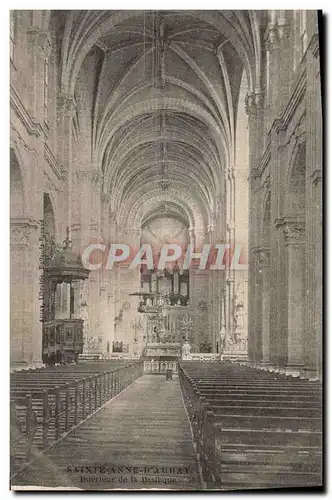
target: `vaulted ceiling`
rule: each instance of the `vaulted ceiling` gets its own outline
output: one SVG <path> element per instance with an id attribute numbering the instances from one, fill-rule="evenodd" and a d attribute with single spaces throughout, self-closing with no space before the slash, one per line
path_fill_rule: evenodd
<path id="1" fill-rule="evenodd" d="M 103 171 L 103 194 L 109 194 L 113 211 L 125 206 L 129 214 L 134 204 L 142 217 L 153 209 L 159 209 L 168 198 L 186 212 L 189 219 L 207 225 L 215 209 L 217 198 L 224 194 L 224 172 L 234 161 L 237 110 L 241 81 L 246 80 L 249 92 L 260 88 L 261 36 L 265 15 L 263 11 L 69 11 L 56 14 L 54 19 L 61 44 L 61 68 L 60 83 L 62 92 L 76 96 L 81 132 L 90 141 L 91 162 Z"/>

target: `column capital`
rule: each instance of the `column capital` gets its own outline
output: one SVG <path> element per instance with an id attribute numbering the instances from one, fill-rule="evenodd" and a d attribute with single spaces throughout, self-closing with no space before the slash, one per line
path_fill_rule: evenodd
<path id="1" fill-rule="evenodd" d="M 264 105 L 264 92 L 259 87 L 252 92 L 248 92 L 245 99 L 245 110 L 248 115 L 255 116 L 257 115 L 257 111 L 263 109 Z"/>
<path id="2" fill-rule="evenodd" d="M 296 246 L 305 244 L 305 224 L 304 220 L 293 217 L 284 217 L 284 218 L 276 220 L 275 225 L 276 229 L 281 228 L 283 232 L 286 244 L 286 246 Z"/>
<path id="3" fill-rule="evenodd" d="M 96 185 L 100 185 L 102 184 L 103 176 L 101 171 L 96 169 L 95 170 L 77 171 L 76 174 L 77 178 L 79 181 L 88 182 Z"/>
<path id="4" fill-rule="evenodd" d="M 259 251 L 259 260 L 261 267 L 268 267 L 270 264 L 270 249 L 268 248 L 260 248 Z"/>
<path id="5" fill-rule="evenodd" d="M 252 116 L 256 115 L 256 110 L 255 95 L 253 92 L 246 94 L 245 103 L 245 111 L 247 114 L 248 115 L 252 115 Z"/>
<path id="6" fill-rule="evenodd" d="M 286 245 L 289 246 L 300 245 L 304 244 L 305 227 L 304 223 L 298 223 L 291 222 L 293 223 L 286 223 L 284 227 L 283 228 L 284 236 L 286 241 Z"/>
<path id="7" fill-rule="evenodd" d="M 52 45 L 50 33 L 48 31 L 44 31 L 37 27 L 33 27 L 27 30 L 27 35 L 28 47 L 33 50 L 39 49 L 43 54 L 44 52 L 45 57 L 49 57 L 51 50 L 51 45 Z"/>
<path id="8" fill-rule="evenodd" d="M 271 52 L 279 48 L 279 38 L 278 25 L 275 23 L 269 23 L 266 30 L 265 35 L 265 39 L 266 47 L 269 52 Z"/>
<path id="9" fill-rule="evenodd" d="M 30 237 L 32 230 L 37 230 L 38 226 L 38 221 L 33 220 L 28 218 L 15 218 L 10 220 L 10 244 L 14 246 L 28 246 L 30 241 Z"/>
<path id="10" fill-rule="evenodd" d="M 280 41 L 285 39 L 289 39 L 291 30 L 290 31 L 290 26 L 287 21 L 286 19 L 282 18 L 278 20 L 278 25 L 277 27 L 279 39 Z"/>
<path id="11" fill-rule="evenodd" d="M 67 115 L 71 117 L 73 117 L 74 114 L 76 110 L 76 102 L 74 97 L 68 94 L 64 94 L 62 93 L 57 95 L 57 105 L 60 110 Z"/>

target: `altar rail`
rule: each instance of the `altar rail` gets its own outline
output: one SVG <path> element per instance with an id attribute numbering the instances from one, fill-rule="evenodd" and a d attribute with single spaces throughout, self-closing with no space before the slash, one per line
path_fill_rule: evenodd
<path id="1" fill-rule="evenodd" d="M 254 370 L 256 369 L 229 363 L 206 364 L 199 362 L 183 362 L 179 362 L 179 377 L 189 418 L 192 428 L 195 449 L 201 466 L 205 486 L 209 489 L 234 490 L 268 488 L 322 486 L 322 388 L 320 382 L 312 382 L 289 376 Z"/>
<path id="2" fill-rule="evenodd" d="M 43 451 L 56 442 L 64 435 L 124 389 L 143 374 L 143 362 L 99 361 L 98 362 L 45 368 L 34 370 L 24 370 L 12 373 L 10 390 L 11 476 L 19 470 L 39 452 Z"/>
<path id="3" fill-rule="evenodd" d="M 172 370 L 173 373 L 177 373 L 178 369 L 178 364 L 177 360 L 144 360 L 144 373 L 151 374 L 165 374 L 167 370 Z"/>

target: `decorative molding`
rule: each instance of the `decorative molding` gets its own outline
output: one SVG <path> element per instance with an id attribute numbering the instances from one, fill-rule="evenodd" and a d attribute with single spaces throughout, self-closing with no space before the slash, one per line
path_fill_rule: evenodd
<path id="1" fill-rule="evenodd" d="M 260 248 L 258 252 L 259 256 L 259 261 L 261 266 L 264 267 L 268 267 L 270 264 L 270 249 L 268 248 L 262 248 L 264 247 Z"/>
<path id="2" fill-rule="evenodd" d="M 312 37 L 308 45 L 308 46 L 307 50 L 311 50 L 312 54 L 316 59 L 319 55 L 319 38 L 318 33 L 315 33 Z"/>
<path id="3" fill-rule="evenodd" d="M 97 185 L 102 185 L 103 177 L 103 173 L 99 170 L 90 170 L 88 171 L 78 171 L 76 172 L 76 176 L 78 181 L 87 181 Z"/>
<path id="4" fill-rule="evenodd" d="M 315 186 L 316 185 L 321 182 L 322 178 L 322 170 L 320 169 L 315 169 L 313 173 L 311 175 L 312 182 Z"/>
<path id="5" fill-rule="evenodd" d="M 278 133 L 282 130 L 286 130 L 292 119 L 302 100 L 304 99 L 306 91 L 306 67 L 304 64 L 295 85 L 293 92 L 283 113 L 281 118 L 277 118 L 273 121 L 271 126 L 271 130 L 274 129 Z"/>
<path id="6" fill-rule="evenodd" d="M 45 143 L 44 148 L 44 155 L 47 162 L 48 162 L 52 169 L 55 174 L 59 180 L 67 180 L 68 178 L 68 174 L 60 165 L 56 159 L 53 153 L 49 147 L 47 143 Z"/>
<path id="7" fill-rule="evenodd" d="M 17 94 L 13 87 L 11 85 L 10 90 L 10 104 L 11 106 L 18 116 L 29 134 L 38 137 L 44 133 L 43 127 L 32 118 L 20 99 Z"/>
<path id="8" fill-rule="evenodd" d="M 269 134 L 267 143 L 263 154 L 261 157 L 257 170 L 259 174 L 259 176 L 261 176 L 268 165 L 271 159 L 271 137 Z"/>
<path id="9" fill-rule="evenodd" d="M 22 146 L 28 153 L 33 153 L 31 154 L 37 155 L 37 150 L 33 148 L 30 148 L 29 146 L 16 128 L 11 125 L 11 129 L 10 132 L 12 141 L 17 144 L 19 142 Z"/>

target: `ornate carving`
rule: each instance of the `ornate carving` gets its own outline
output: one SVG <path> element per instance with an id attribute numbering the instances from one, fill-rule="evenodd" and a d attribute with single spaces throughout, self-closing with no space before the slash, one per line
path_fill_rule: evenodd
<path id="1" fill-rule="evenodd" d="M 102 185 L 103 176 L 102 171 L 94 169 L 96 170 L 82 171 L 77 171 L 76 174 L 78 181 L 87 181 L 93 183 L 91 184 Z"/>
<path id="2" fill-rule="evenodd" d="M 274 24 L 270 23 L 269 24 L 266 33 L 265 38 L 267 50 L 270 52 L 277 49 L 279 46 L 279 39 L 278 26 Z"/>
<path id="3" fill-rule="evenodd" d="M 30 220 L 12 219 L 10 222 L 10 241 L 11 245 L 19 245 L 28 246 L 31 233 L 33 228 L 37 229 L 37 224 Z"/>
<path id="4" fill-rule="evenodd" d="M 30 227 L 28 226 L 23 226 L 25 225 L 19 226 L 17 225 L 13 227 L 11 225 L 11 234 L 10 232 L 11 240 L 11 244 L 16 245 L 28 245 L 30 233 Z"/>
<path id="5" fill-rule="evenodd" d="M 279 39 L 282 40 L 290 37 L 290 27 L 286 20 L 287 19 L 279 19 L 277 28 Z"/>
<path id="6" fill-rule="evenodd" d="M 207 302 L 205 301 L 200 301 L 198 304 L 199 309 L 202 311 L 207 311 L 208 307 Z"/>
<path id="7" fill-rule="evenodd" d="M 286 222 L 283 228 L 283 230 L 287 246 L 288 245 L 299 245 L 304 244 L 305 224 L 300 222 L 293 221 L 291 222 Z"/>
<path id="8" fill-rule="evenodd" d="M 234 339 L 230 337 L 227 338 L 225 342 L 225 350 L 227 353 L 238 352 L 247 352 L 247 345 L 248 341 L 247 337 L 236 335 L 236 338 Z"/>
<path id="9" fill-rule="evenodd" d="M 262 109 L 264 106 L 264 92 L 260 90 L 256 90 L 255 93 L 255 101 L 256 109 Z"/>
<path id="10" fill-rule="evenodd" d="M 262 90 L 256 88 L 255 92 L 248 93 L 245 100 L 245 110 L 248 115 L 253 115 L 253 116 L 257 114 L 257 110 L 262 109 L 264 106 L 264 94 Z"/>
<path id="11" fill-rule="evenodd" d="M 258 252 L 260 265 L 263 267 L 269 266 L 270 264 L 270 250 L 266 248 L 262 248 L 258 250 Z"/>
<path id="12" fill-rule="evenodd" d="M 73 117 L 76 111 L 76 102 L 73 96 L 68 95 L 64 94 L 60 94 L 57 98 L 57 103 L 59 108 L 62 112 L 61 114 L 60 112 L 60 117 L 66 115 L 66 116 Z M 59 122 L 61 121 L 61 117 L 58 121 Z"/>
<path id="13" fill-rule="evenodd" d="M 299 219 L 295 217 L 294 218 L 288 217 L 289 218 L 283 217 L 285 218 L 277 219 L 275 221 L 275 228 L 277 229 L 281 228 L 284 234 L 286 245 L 299 245 L 304 244 L 305 228 L 305 224 L 304 220 Z"/>
<path id="14" fill-rule="evenodd" d="M 311 176 L 313 184 L 316 185 L 320 183 L 322 179 L 322 173 L 321 169 L 315 169 Z"/>
<path id="15" fill-rule="evenodd" d="M 245 100 L 245 112 L 249 115 L 256 115 L 256 109 L 255 94 L 253 93 L 248 93 Z"/>

